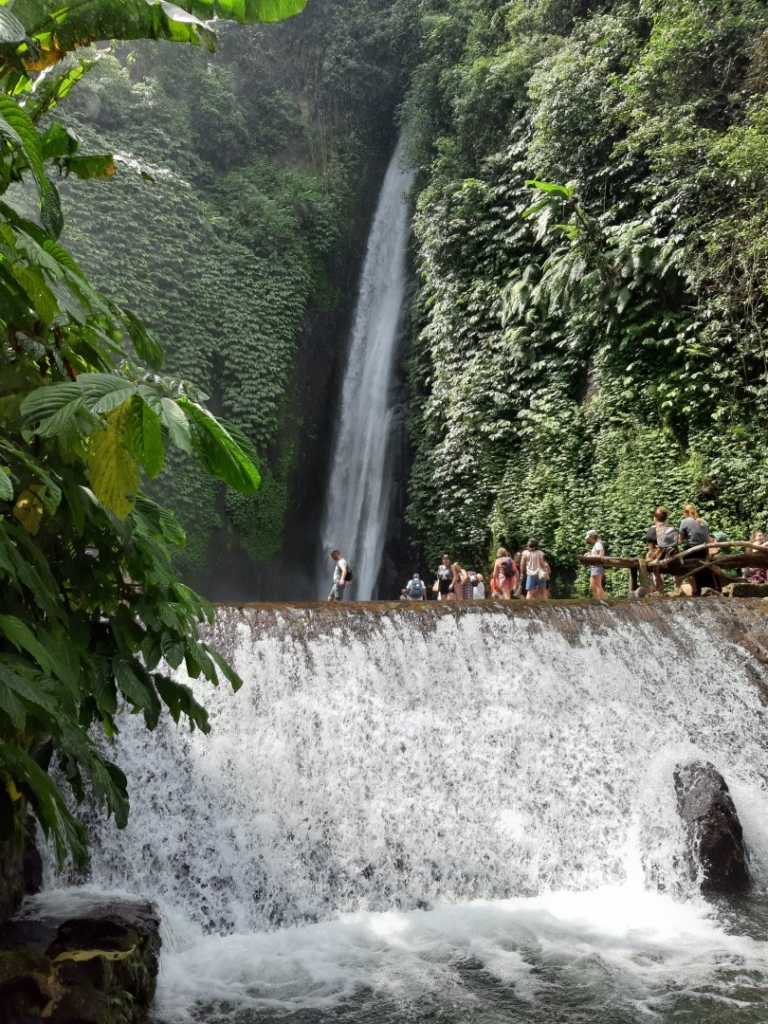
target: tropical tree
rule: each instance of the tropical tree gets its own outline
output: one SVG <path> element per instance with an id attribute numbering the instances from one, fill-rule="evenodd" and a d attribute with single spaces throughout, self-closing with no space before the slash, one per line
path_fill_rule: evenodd
<path id="1" fill-rule="evenodd" d="M 204 469 L 246 495 L 259 488 L 256 454 L 247 438 L 205 409 L 205 396 L 188 381 L 160 377 L 162 350 L 131 311 L 100 294 L 60 242 L 62 216 L 55 179 L 60 176 L 107 177 L 116 172 L 111 154 L 82 154 L 78 137 L 48 115 L 95 61 L 92 53 L 80 58 L 73 51 L 97 40 L 153 38 L 216 46 L 213 18 L 228 18 L 242 22 L 273 21 L 299 12 L 306 0 L 184 0 L 178 5 L 142 0 L 55 3 L 50 0 L 0 1 L 0 513 L 0 840 L 11 837 L 28 801 L 61 860 L 69 853 L 77 864 L 86 858 L 87 837 L 62 790 L 69 787 L 77 803 L 88 794 L 123 826 L 129 813 L 126 778 L 104 753 L 118 728 L 117 713 L 125 705 L 154 729 L 163 710 L 207 732 L 207 714 L 188 688 L 168 672 L 184 664 L 191 678 L 204 677 L 216 686 L 221 675 L 237 689 L 242 682 L 217 652 L 199 636 L 198 625 L 214 618 L 211 606 L 177 579 L 170 552 L 185 539 L 175 517 L 141 492 L 142 479 L 159 475 L 169 447 L 197 456 Z M 19 183 L 33 184 L 39 216 L 31 217 L 15 199 Z"/>

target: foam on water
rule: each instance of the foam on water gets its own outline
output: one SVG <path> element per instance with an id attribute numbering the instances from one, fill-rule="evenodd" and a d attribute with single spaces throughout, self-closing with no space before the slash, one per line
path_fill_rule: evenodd
<path id="1" fill-rule="evenodd" d="M 570 983 L 590 1001 L 605 999 L 642 1014 L 686 993 L 736 1004 L 739 992 L 766 989 L 766 944 L 726 933 L 696 896 L 681 855 L 685 842 L 676 810 L 672 774 L 677 761 L 694 757 L 710 759 L 725 774 L 741 814 L 759 895 L 768 880 L 768 801 L 765 772 L 768 731 L 756 659 L 731 639 L 733 625 L 720 605 L 565 609 L 464 606 L 451 609 L 346 607 L 221 609 L 212 640 L 233 659 L 246 684 L 238 695 L 190 683 L 210 709 L 213 732 L 208 738 L 165 723 L 151 736 L 136 717 L 125 718 L 115 757 L 127 769 L 134 803 L 128 828 L 99 827 L 92 866 L 92 884 L 159 900 L 168 928 L 157 1020 L 185 1020 L 201 1004 L 199 1020 L 251 1021 L 251 1011 L 303 1012 L 369 997 L 396 1005 L 399 1000 L 482 1001 L 466 972 L 503 985 L 510 998 L 543 1007 Z"/>
<path id="2" fill-rule="evenodd" d="M 156 1016 L 168 1022 L 229 1019 L 245 1010 L 290 1013 L 309 1010 L 324 1011 L 348 1004 L 372 1004 L 412 1009 L 432 1004 L 449 1010 L 451 1019 L 463 1019 L 462 1008 L 483 1015 L 480 1004 L 497 982 L 504 986 L 507 1002 L 559 1004 L 564 1021 L 572 992 L 581 989 L 581 1020 L 591 1019 L 590 1011 L 609 1006 L 615 1015 L 632 1011 L 654 1015 L 682 996 L 695 999 L 716 992 L 723 1005 L 749 1002 L 768 980 L 767 943 L 724 933 L 700 905 L 675 903 L 671 898 L 624 885 L 583 893 L 552 893 L 545 896 L 439 907 L 431 911 L 360 913 L 331 922 L 268 933 L 207 937 L 165 957 Z M 484 978 L 482 987 L 466 976 L 469 965 Z M 525 1019 L 526 1006 L 518 1009 L 518 1019 Z M 205 1017 L 195 1017 L 195 1009 L 205 1008 Z M 733 994 L 737 977 L 741 994 Z"/>

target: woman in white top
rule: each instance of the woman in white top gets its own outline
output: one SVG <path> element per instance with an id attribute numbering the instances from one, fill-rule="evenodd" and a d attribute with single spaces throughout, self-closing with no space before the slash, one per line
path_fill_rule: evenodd
<path id="1" fill-rule="evenodd" d="M 524 583 L 526 600 L 549 599 L 549 578 L 551 570 L 543 552 L 539 549 L 538 540 L 530 537 L 522 556 L 520 570 Z"/>

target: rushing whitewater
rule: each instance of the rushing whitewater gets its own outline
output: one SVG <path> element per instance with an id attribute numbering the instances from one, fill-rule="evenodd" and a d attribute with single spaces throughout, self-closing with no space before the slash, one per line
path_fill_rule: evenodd
<path id="1" fill-rule="evenodd" d="M 387 170 L 370 234 L 353 325 L 347 365 L 339 405 L 339 415 L 325 505 L 322 534 L 324 557 L 319 570 L 322 578 L 330 578 L 328 551 L 337 546 L 351 562 L 355 572 L 354 595 L 359 601 L 373 598 L 381 560 L 389 506 L 389 492 L 387 468 L 392 421 L 391 391 L 406 285 L 405 255 L 410 229 L 410 215 L 405 199 L 414 179 L 411 171 L 403 169 L 401 147 L 397 148 Z M 328 593 L 330 582 L 323 589 Z"/>
<path id="2" fill-rule="evenodd" d="M 768 1017 L 768 963 L 764 922 L 720 920 L 699 897 L 680 861 L 685 838 L 674 807 L 673 768 L 683 758 L 711 759 L 726 777 L 742 819 L 759 903 L 768 882 L 768 797 L 765 774 L 768 734 L 762 668 L 752 649 L 766 640 L 763 617 L 750 607 L 661 602 L 618 609 L 459 605 L 258 607 L 220 610 L 212 640 L 232 657 L 246 684 L 238 695 L 190 683 L 210 708 L 213 730 L 208 738 L 165 722 L 153 736 L 131 715 L 123 721 L 116 759 L 127 768 L 133 800 L 128 828 L 99 827 L 92 865 L 93 886 L 149 895 L 163 908 L 168 927 L 156 1020 L 254 1023 L 273 1013 L 306 1024 L 333 1010 L 333 1020 L 385 1022 L 403 1020 L 601 1022 L 642 1021 L 647 1013 L 690 1013 L 693 1020 L 764 1022 Z M 752 648 L 732 641 L 746 633 Z"/>

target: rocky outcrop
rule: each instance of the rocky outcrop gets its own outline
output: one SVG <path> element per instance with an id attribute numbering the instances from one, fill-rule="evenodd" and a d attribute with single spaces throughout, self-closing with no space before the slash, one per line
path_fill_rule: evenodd
<path id="1" fill-rule="evenodd" d="M 677 766 L 674 775 L 678 809 L 685 825 L 688 837 L 687 857 L 693 877 L 699 878 L 701 890 L 705 892 L 732 893 L 745 891 L 751 883 L 743 837 L 743 830 L 726 782 L 715 766 L 708 762 L 699 761 Z"/>
<path id="2" fill-rule="evenodd" d="M 144 1019 L 155 992 L 160 946 L 159 917 L 150 903 L 113 901 L 74 917 L 12 920 L 0 927 L 0 1024 L 37 1024 L 42 1020 L 55 1024 L 136 1024 Z"/>

